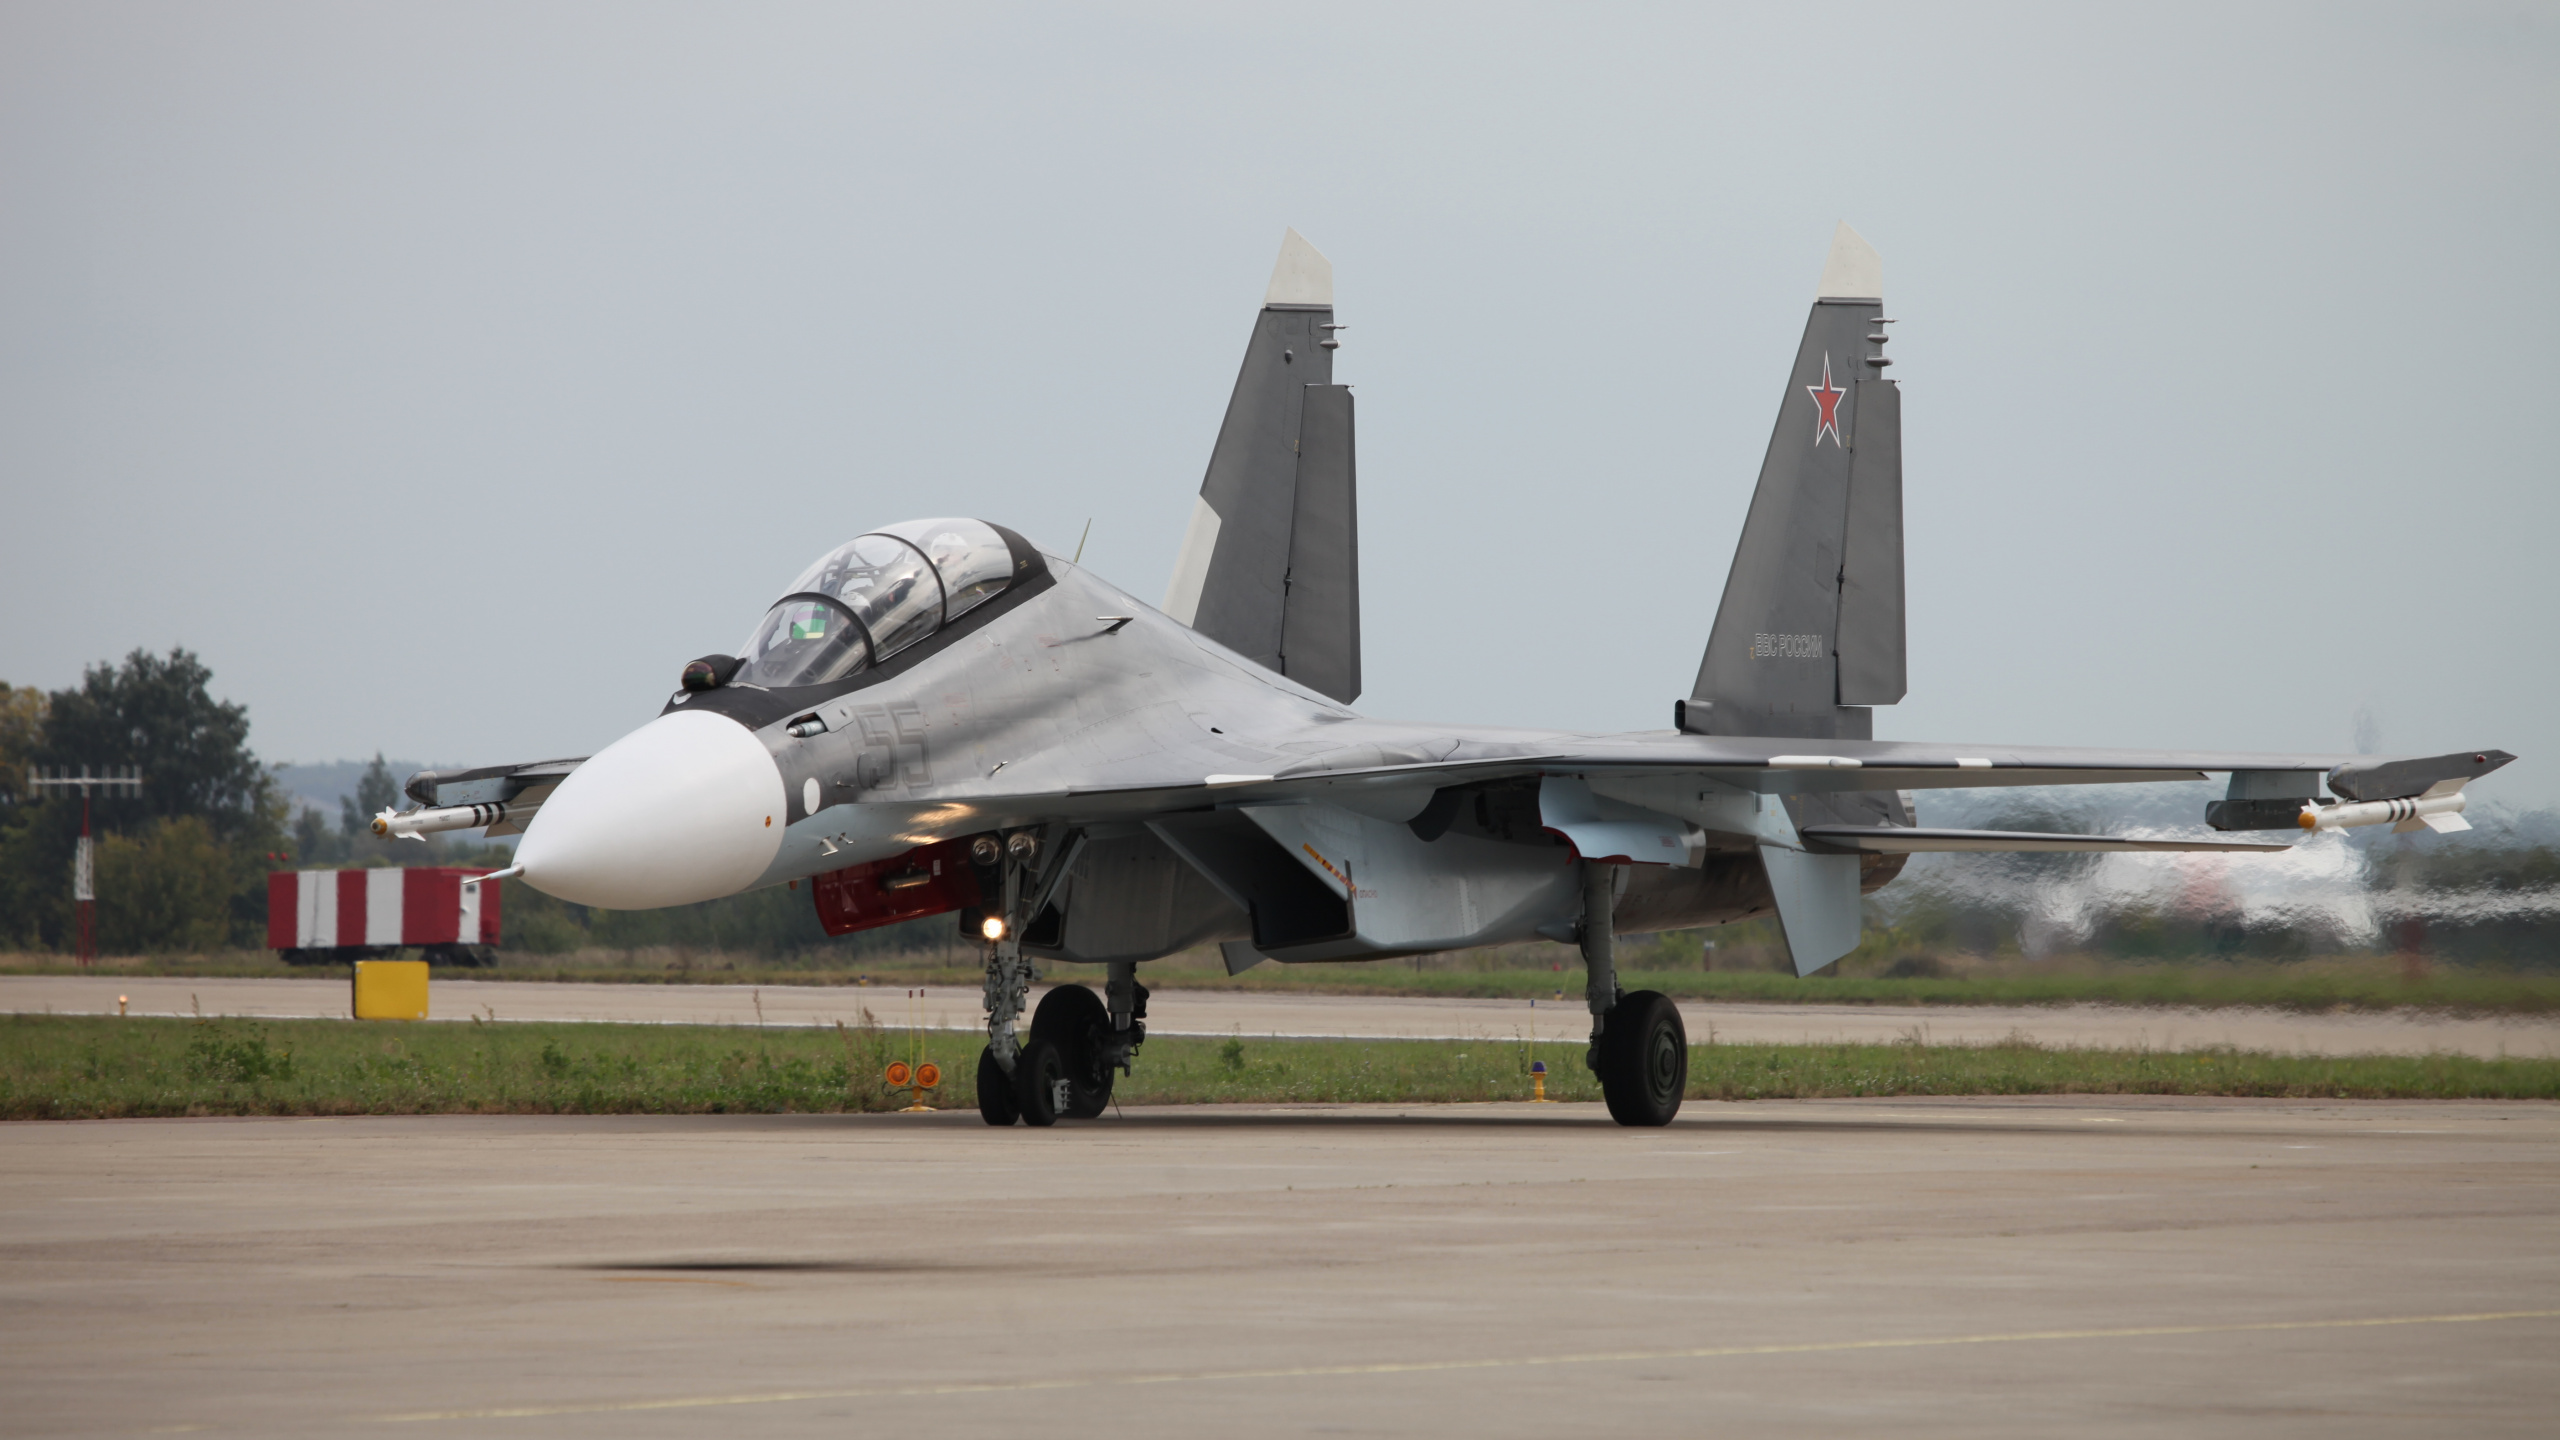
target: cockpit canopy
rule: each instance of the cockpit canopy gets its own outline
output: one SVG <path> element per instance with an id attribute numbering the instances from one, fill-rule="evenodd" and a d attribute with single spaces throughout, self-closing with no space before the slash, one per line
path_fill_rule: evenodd
<path id="1" fill-rule="evenodd" d="M 814 563 L 765 617 L 742 655 L 735 681 L 770 688 L 816 685 L 839 681 L 910 647 L 1005 590 L 1015 568 L 1010 549 L 995 527 L 974 519 L 935 519 L 905 522 L 857 537 Z"/>

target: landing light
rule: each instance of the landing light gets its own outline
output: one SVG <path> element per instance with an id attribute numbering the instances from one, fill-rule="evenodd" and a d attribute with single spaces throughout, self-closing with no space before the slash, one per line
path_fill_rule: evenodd
<path id="1" fill-rule="evenodd" d="M 981 929 L 985 939 L 991 942 L 1001 941 L 1004 937 L 1006 930 L 1005 922 L 1000 918 L 991 916 L 983 921 Z"/>

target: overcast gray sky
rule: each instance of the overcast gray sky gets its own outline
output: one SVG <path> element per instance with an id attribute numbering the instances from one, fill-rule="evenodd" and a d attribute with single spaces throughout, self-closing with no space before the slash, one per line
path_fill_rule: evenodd
<path id="1" fill-rule="evenodd" d="M 1368 713 L 1607 730 L 1660 727 L 1690 682 L 1834 222 L 1846 218 L 1882 251 L 1906 406 L 1912 697 L 1876 722 L 1888 738 L 2344 748 L 2360 704 L 2398 752 L 2500 744 L 2526 757 L 2488 788 L 2512 803 L 2560 801 L 2553 349 L 2560 344 L 2560 11 L 2551 6 L 1457 6 L 141 5 L 8 3 L 0 38 L 0 678 L 55 687 L 136 646 L 198 649 L 271 760 L 390 753 L 480 764 L 594 750 L 653 714 L 689 657 L 732 648 L 805 562 L 856 532 L 904 517 L 977 514 L 1065 552 L 1091 517 L 1086 563 L 1151 604 L 1160 598 L 1283 226 L 1295 225 L 1332 258 L 1359 414 Z"/>

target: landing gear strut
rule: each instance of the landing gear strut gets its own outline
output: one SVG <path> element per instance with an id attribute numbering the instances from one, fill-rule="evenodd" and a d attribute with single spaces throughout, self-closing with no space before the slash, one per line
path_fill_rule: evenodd
<path id="1" fill-rule="evenodd" d="M 1021 830 L 999 842 L 991 835 L 973 844 L 973 859 L 981 866 L 982 888 L 999 892 L 1002 906 L 991 921 L 984 993 L 989 1039 L 978 1065 L 979 1108 L 990 1125 L 1052 1126 L 1059 1118 L 1094 1118 L 1108 1108 L 1116 1071 L 1123 1071 L 1143 1033 L 1146 991 L 1135 982 L 1134 965 L 1112 965 L 1109 1002 L 1082 985 L 1061 985 L 1045 996 L 1033 1014 L 1027 1038 L 1014 1030 L 1039 973 L 1021 948 L 1024 931 L 1042 911 L 1083 848 L 1082 835 L 1075 836 L 1037 870 L 1044 847 L 1038 834 Z M 1001 878 L 992 886 L 983 879 L 998 865 Z"/>
<path id="2" fill-rule="evenodd" d="M 1029 987 L 1037 973 L 1021 949 L 1021 904 L 1028 863 L 1037 853 L 1037 839 L 1028 832 L 1018 832 L 1010 846 L 992 836 L 981 837 L 972 845 L 972 858 L 983 878 L 997 870 L 999 904 L 987 920 L 982 938 L 988 946 L 982 995 L 989 1041 L 979 1060 L 977 1077 L 980 1114 L 989 1125 L 1008 1126 L 1024 1116 L 1015 1089 L 1022 1048 L 1014 1026 L 1026 1006 Z"/>
<path id="3" fill-rule="evenodd" d="M 1684 1026 L 1676 1004 L 1657 991 L 1621 992 L 1617 983 L 1614 961 L 1615 868 L 1586 861 L 1583 865 L 1583 914 L 1579 938 L 1586 969 L 1586 1002 L 1594 1021 L 1586 1062 L 1600 1080 L 1608 1110 L 1619 1124 L 1632 1126 L 1665 1126 L 1676 1116 L 1685 1090 L 1687 1049 Z"/>

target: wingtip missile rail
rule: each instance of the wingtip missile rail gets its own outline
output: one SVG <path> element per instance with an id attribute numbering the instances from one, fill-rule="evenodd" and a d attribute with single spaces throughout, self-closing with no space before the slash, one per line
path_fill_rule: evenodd
<path id="1" fill-rule="evenodd" d="M 2304 804 L 2295 821 L 2305 831 L 2334 830 L 2389 823 L 2397 834 L 2426 830 L 2450 834 L 2472 828 L 2460 815 L 2466 806 L 2465 785 L 2512 762 L 2515 756 L 2502 750 L 2492 749 L 2427 757 L 2358 760 L 2334 767 L 2328 774 L 2328 787 L 2346 803 Z"/>

